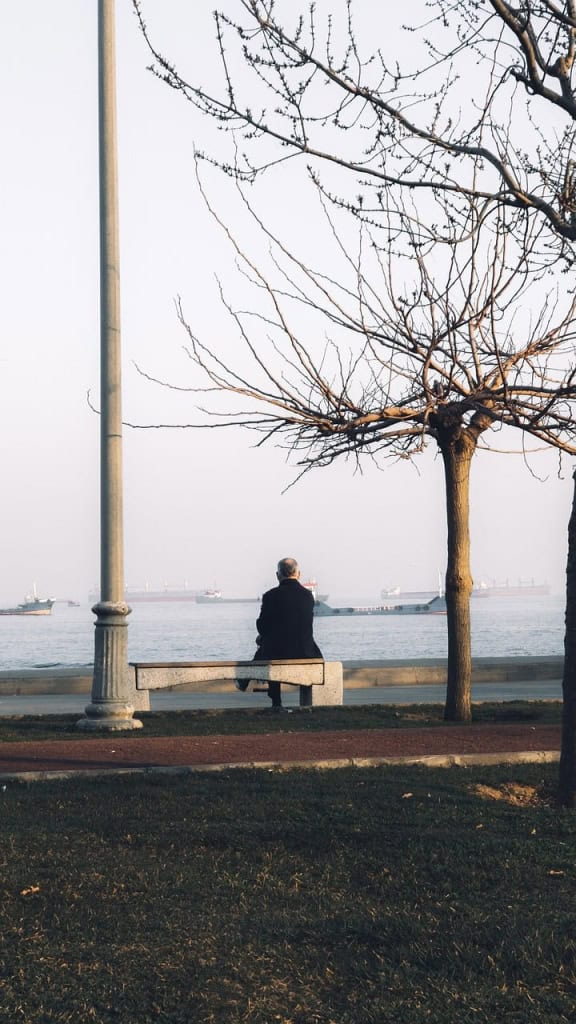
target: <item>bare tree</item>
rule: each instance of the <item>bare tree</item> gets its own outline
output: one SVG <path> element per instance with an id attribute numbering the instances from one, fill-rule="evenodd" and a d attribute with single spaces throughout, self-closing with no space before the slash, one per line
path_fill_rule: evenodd
<path id="1" fill-rule="evenodd" d="M 528 226 L 520 247 L 507 229 L 506 213 L 484 230 L 474 203 L 462 238 L 449 247 L 440 242 L 423 245 L 414 211 L 396 210 L 394 218 L 405 222 L 393 248 L 364 224 L 360 224 L 355 256 L 345 230 L 336 225 L 333 211 L 323 202 L 325 217 L 341 262 L 330 276 L 292 253 L 248 207 L 270 246 L 269 273 L 262 272 L 227 231 L 248 282 L 260 293 L 243 311 L 228 305 L 244 349 L 196 336 L 179 304 L 179 316 L 188 336 L 187 351 L 199 375 L 189 389 L 204 396 L 214 423 L 245 426 L 294 451 L 303 470 L 326 465 L 343 456 L 413 458 L 433 439 L 442 455 L 445 478 L 448 528 L 446 590 L 448 633 L 447 719 L 470 720 L 471 694 L 469 487 L 471 463 L 482 437 L 500 427 L 514 427 L 533 442 L 576 453 L 576 425 L 572 425 L 571 406 L 576 395 L 576 373 L 565 365 L 576 336 L 574 321 L 575 299 L 558 315 L 557 297 L 543 295 L 539 315 L 530 317 L 527 291 L 545 285 L 532 259 L 539 249 L 540 232 Z M 222 407 L 222 395 L 236 396 L 237 408 Z"/>
<path id="2" fill-rule="evenodd" d="M 389 219 L 394 210 L 390 191 L 399 188 L 427 196 L 429 217 L 416 220 L 419 240 L 458 239 L 468 219 L 471 200 L 479 204 L 483 217 L 504 206 L 509 212 L 508 227 L 522 237 L 528 219 L 535 214 L 547 230 L 541 237 L 540 258 L 550 265 L 572 267 L 576 234 L 576 184 L 574 63 L 576 55 L 576 1 L 572 0 L 425 0 L 410 5 L 410 17 L 421 21 L 410 30 L 411 66 L 402 66 L 385 49 L 370 42 L 363 53 L 354 23 L 352 0 L 342 0 L 340 26 L 335 12 L 322 18 L 315 3 L 303 12 L 272 0 L 237 0 L 233 8 L 215 13 L 216 39 L 222 74 L 220 87 L 210 91 L 188 78 L 156 49 L 146 29 L 141 0 L 132 0 L 154 58 L 153 71 L 217 124 L 234 133 L 237 157 L 229 162 L 210 156 L 230 174 L 250 181 L 280 161 L 302 156 L 315 183 L 320 182 L 330 199 L 369 224 Z M 564 681 L 563 791 L 576 799 L 576 716 L 571 711 L 576 703 L 576 632 L 568 623 L 576 621 L 575 590 L 568 585 Z M 403 230 L 407 221 L 401 217 L 394 230 Z M 564 755 L 570 734 L 571 753 Z"/>
<path id="3" fill-rule="evenodd" d="M 566 807 L 576 807 L 576 687 L 574 683 L 576 676 L 576 488 L 575 486 L 572 510 L 568 531 L 567 586 L 565 651 L 565 660 L 563 680 L 563 720 L 559 786 L 560 802 Z"/>

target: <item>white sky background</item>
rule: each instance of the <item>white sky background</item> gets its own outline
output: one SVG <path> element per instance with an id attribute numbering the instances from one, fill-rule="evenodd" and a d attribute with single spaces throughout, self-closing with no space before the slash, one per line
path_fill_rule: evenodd
<path id="1" fill-rule="evenodd" d="M 0 544 L 0 601 L 20 601 L 35 581 L 41 594 L 83 600 L 99 578 L 98 419 L 86 402 L 88 389 L 97 403 L 99 375 L 96 0 L 30 0 L 16 4 L 0 0 L 2 157 L 1 184 L 0 422 L 2 489 Z M 385 462 L 379 471 L 367 460 L 361 476 L 346 461 L 313 473 L 283 495 L 295 472 L 278 448 L 254 449 L 255 434 L 237 431 L 127 431 L 124 440 L 126 581 L 129 585 L 220 586 L 228 595 L 252 595 L 272 584 L 276 559 L 292 553 L 330 595 L 378 596 L 382 586 L 433 587 L 445 565 L 446 534 L 442 467 L 433 450 L 414 464 Z M 117 37 L 121 250 L 125 420 L 140 422 L 196 420 L 191 399 L 144 384 L 131 363 L 180 384 L 187 383 L 182 331 L 172 304 L 178 293 L 198 334 L 237 344 L 214 283 L 217 272 L 233 297 L 243 294 L 230 252 L 199 198 L 193 167 L 193 145 L 208 146 L 212 130 L 188 104 L 145 71 L 149 58 L 128 0 L 117 0 Z M 558 454 L 540 455 L 530 463 L 545 482 L 531 475 L 520 457 L 478 453 L 472 469 L 472 563 L 475 579 L 536 578 L 562 590 L 572 486 L 570 459 L 558 479 Z M 217 61 L 209 4 L 177 0 L 146 0 L 147 21 L 160 47 L 206 82 Z M 315 235 L 315 206 L 296 173 L 268 179 L 257 194 L 259 204 L 300 241 Z M 251 241 L 229 185 L 214 174 L 209 176 L 210 193 L 249 251 Z"/>

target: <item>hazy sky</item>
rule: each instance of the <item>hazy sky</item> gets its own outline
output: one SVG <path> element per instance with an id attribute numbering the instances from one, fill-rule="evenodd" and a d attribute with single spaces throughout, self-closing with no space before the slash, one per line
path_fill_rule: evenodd
<path id="1" fill-rule="evenodd" d="M 99 578 L 98 478 L 98 420 L 86 401 L 90 390 L 97 401 L 99 374 L 96 0 L 30 0 L 19 4 L 0 2 L 2 127 L 1 266 L 3 299 L 0 305 L 2 526 L 0 534 L 0 601 L 20 601 L 35 582 L 41 594 L 83 600 Z M 259 593 L 272 582 L 277 557 L 294 555 L 331 595 L 378 595 L 382 586 L 433 587 L 445 567 L 444 476 L 433 448 L 415 465 L 386 463 L 379 471 L 367 461 L 362 476 L 344 462 L 314 473 L 282 495 L 295 474 L 282 451 L 270 447 L 256 450 L 252 433 L 125 430 L 125 580 L 132 586 L 188 585 L 201 588 L 217 585 L 230 595 Z M 232 257 L 199 197 L 194 174 L 193 147 L 208 144 L 208 125 L 180 98 L 146 72 L 149 59 L 129 0 L 117 0 L 117 36 L 122 294 L 125 420 L 139 422 L 193 420 L 189 398 L 144 384 L 132 365 L 186 384 L 185 340 L 174 312 L 174 297 L 180 294 L 197 331 L 207 337 L 225 335 L 231 328 L 219 302 L 215 273 L 238 290 Z M 531 475 L 521 457 L 479 453 L 472 470 L 472 563 L 475 579 L 536 578 L 562 589 L 572 488 L 570 459 L 558 478 L 558 454 L 539 455 L 530 463 L 543 480 Z M 212 74 L 216 62 L 209 5 L 180 0 L 145 0 L 148 21 L 162 48 L 203 77 Z M 311 206 L 296 184 L 288 202 L 277 181 L 264 185 L 259 201 L 274 213 L 287 206 L 292 230 L 310 231 Z M 226 216 L 235 217 L 231 188 L 213 176 L 209 182 Z"/>

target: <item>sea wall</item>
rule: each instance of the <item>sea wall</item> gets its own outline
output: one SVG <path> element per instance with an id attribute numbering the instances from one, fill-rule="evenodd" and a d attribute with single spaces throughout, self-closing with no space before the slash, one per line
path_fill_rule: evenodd
<path id="1" fill-rule="evenodd" d="M 423 659 L 415 660 L 363 661 L 344 662 L 344 685 L 348 687 L 364 687 L 445 683 L 447 672 L 445 660 Z M 544 657 L 521 657 L 502 659 L 491 657 L 473 659 L 472 682 L 479 683 L 518 682 L 541 679 L 562 679 L 564 657 L 542 656 Z"/>
<path id="2" fill-rule="evenodd" d="M 344 688 L 446 683 L 446 661 L 430 659 L 409 660 L 348 661 L 344 663 Z M 51 667 L 13 671 L 7 670 L 0 671 L 0 696 L 83 693 L 89 693 L 92 685 L 92 666 L 83 666 Z M 473 682 L 480 683 L 519 682 L 541 679 L 562 679 L 563 657 L 547 657 L 485 658 L 473 659 Z M 226 692 L 234 688 L 231 681 L 210 683 L 210 690 Z M 179 690 L 186 691 L 189 687 L 183 686 Z M 190 690 L 197 690 L 198 686 L 191 686 Z"/>

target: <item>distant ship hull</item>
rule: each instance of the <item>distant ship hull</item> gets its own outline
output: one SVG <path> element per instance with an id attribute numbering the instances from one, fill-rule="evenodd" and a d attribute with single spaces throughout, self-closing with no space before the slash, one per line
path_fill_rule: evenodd
<path id="1" fill-rule="evenodd" d="M 428 602 L 416 604 L 407 604 L 348 607 L 337 607 L 333 608 L 322 602 L 315 604 L 314 614 L 318 617 L 353 616 L 413 615 L 446 615 L 446 603 L 444 597 L 437 596 Z"/>
<path id="2" fill-rule="evenodd" d="M 547 596 L 551 593 L 551 589 L 549 585 L 545 583 L 520 583 L 516 585 L 503 584 L 501 585 L 481 585 L 473 589 L 472 594 L 473 597 L 520 597 Z"/>
<path id="3" fill-rule="evenodd" d="M 184 589 L 180 590 L 170 589 L 158 591 L 150 590 L 134 590 L 126 589 L 125 594 L 125 599 L 128 604 L 147 603 L 188 602 L 205 605 L 236 604 L 256 604 L 262 599 L 258 596 L 250 597 L 224 597 L 220 592 L 200 591 Z M 88 596 L 89 603 L 94 604 L 100 601 L 100 594 L 96 591 L 91 591 Z M 324 601 L 328 599 L 328 594 L 319 594 L 317 600 Z"/>
<path id="4" fill-rule="evenodd" d="M 551 592 L 550 586 L 545 583 L 520 583 L 516 585 L 503 584 L 499 585 L 481 584 L 473 587 L 471 594 L 472 598 L 505 597 L 519 597 L 548 596 Z M 427 602 L 431 600 L 438 591 L 415 591 L 407 592 L 396 589 L 381 590 L 381 596 L 383 600 L 395 599 L 403 602 L 410 601 Z"/>
<path id="5" fill-rule="evenodd" d="M 132 591 L 128 589 L 125 593 L 125 599 L 128 604 L 135 603 L 153 603 L 176 602 L 196 602 L 197 598 L 197 592 L 189 590 L 144 591 Z M 99 602 L 100 596 L 98 592 L 94 591 L 89 593 L 89 602 L 92 604 Z"/>

